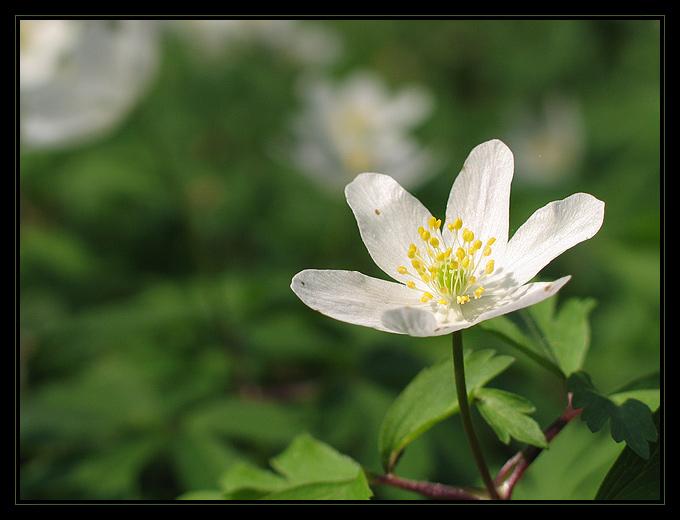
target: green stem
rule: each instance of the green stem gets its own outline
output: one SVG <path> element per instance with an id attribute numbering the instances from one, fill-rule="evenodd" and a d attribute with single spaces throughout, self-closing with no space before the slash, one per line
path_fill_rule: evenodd
<path id="1" fill-rule="evenodd" d="M 454 374 L 460 413 L 466 435 L 476 464 L 481 476 L 483 482 L 491 498 L 495 500 L 501 499 L 495 487 L 487 466 L 478 440 L 473 426 L 468 397 L 465 379 L 463 348 L 462 331 L 452 333 Z"/>

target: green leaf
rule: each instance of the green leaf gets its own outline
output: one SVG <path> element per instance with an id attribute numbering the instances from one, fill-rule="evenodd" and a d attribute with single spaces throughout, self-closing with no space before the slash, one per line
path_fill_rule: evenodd
<path id="1" fill-rule="evenodd" d="M 540 348 L 537 344 L 510 319 L 506 316 L 500 316 L 493 319 L 481 322 L 478 326 L 507 343 L 518 350 L 538 364 L 544 367 L 558 377 L 563 378 L 564 376 L 561 370 L 549 356 L 545 351 Z"/>
<path id="2" fill-rule="evenodd" d="M 287 480 L 271 471 L 260 468 L 246 461 L 236 461 L 228 470 L 220 480 L 220 486 L 226 496 L 232 499 L 258 499 L 268 494 L 285 488 L 287 484 Z"/>
<path id="3" fill-rule="evenodd" d="M 634 390 L 619 392 L 608 396 L 613 402 L 619 405 L 630 399 L 634 399 L 642 402 L 648 406 L 652 410 L 656 410 L 660 405 L 660 389 L 641 389 L 639 390 Z"/>
<path id="4" fill-rule="evenodd" d="M 590 344 L 590 329 L 588 317 L 596 302 L 592 299 L 569 298 L 561 306 L 558 313 L 555 309 L 557 298 L 548 298 L 547 300 L 530 308 L 529 313 L 535 320 L 542 333 L 553 358 L 562 371 L 567 376 L 581 368 Z"/>
<path id="5" fill-rule="evenodd" d="M 198 491 L 190 491 L 183 494 L 178 497 L 177 496 L 177 500 L 184 500 L 209 501 L 224 500 L 224 495 L 221 491 L 213 490 L 200 490 Z"/>
<path id="6" fill-rule="evenodd" d="M 482 388 L 475 391 L 476 406 L 484 419 L 494 430 L 502 442 L 509 444 L 511 437 L 521 442 L 544 448 L 548 448 L 548 443 L 538 423 L 526 415 L 535 411 L 533 404 L 521 396 L 502 390 Z"/>
<path id="7" fill-rule="evenodd" d="M 309 483 L 276 492 L 263 497 L 264 500 L 368 500 L 372 495 L 364 474 L 361 470 L 354 479 L 349 479 L 342 481 Z"/>
<path id="8" fill-rule="evenodd" d="M 420 372 L 397 398 L 388 411 L 383 422 L 379 438 L 379 449 L 382 465 L 386 472 L 391 472 L 403 451 L 408 444 L 431 427 L 459 410 L 455 385 L 453 365 L 451 359 L 447 358 L 439 363 Z M 496 356 L 493 350 L 480 350 L 467 355 L 465 360 L 466 382 L 469 395 L 475 389 L 479 388 L 509 367 L 515 359 L 502 355 Z"/>
<path id="9" fill-rule="evenodd" d="M 479 324 L 483 329 L 502 339 L 554 374 L 562 378 L 581 368 L 590 343 L 590 329 L 588 317 L 595 304 L 595 300 L 572 298 L 563 303 L 557 313 L 556 308 L 557 298 L 553 297 L 518 313 L 524 318 L 527 330 L 523 330 L 505 315 Z"/>
<path id="10" fill-rule="evenodd" d="M 572 404 L 575 409 L 582 408 L 581 418 L 587 425 L 592 432 L 599 430 L 609 418 L 611 436 L 617 443 L 624 440 L 632 450 L 644 459 L 648 459 L 650 454 L 648 442 L 657 440 L 657 430 L 653 422 L 650 409 L 646 404 L 635 399 L 627 399 L 621 404 L 617 404 L 609 398 L 602 395 L 596 390 L 588 374 L 581 371 L 570 375 L 567 381 L 567 390 L 573 393 Z"/>
<path id="11" fill-rule="evenodd" d="M 304 500 L 366 500 L 373 496 L 361 466 L 350 458 L 305 434 L 295 438 L 284 452 L 272 459 L 271 465 L 276 472 L 262 469 L 245 462 L 234 464 L 221 481 L 222 488 L 229 499 Z"/>
<path id="12" fill-rule="evenodd" d="M 626 447 L 610 469 L 597 492 L 595 500 L 659 500 L 661 495 L 660 488 L 661 471 L 660 452 L 661 438 L 660 439 L 653 444 L 649 458 L 645 460 L 639 457 L 630 447 Z M 662 431 L 659 427 L 659 409 L 652 415 L 655 426 L 662 436 Z"/>

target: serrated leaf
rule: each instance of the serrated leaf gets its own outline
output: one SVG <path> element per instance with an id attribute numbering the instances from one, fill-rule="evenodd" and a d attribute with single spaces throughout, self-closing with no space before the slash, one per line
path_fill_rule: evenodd
<path id="1" fill-rule="evenodd" d="M 293 440 L 286 450 L 272 460 L 271 465 L 275 471 L 265 470 L 246 462 L 240 462 L 232 466 L 221 481 L 221 486 L 229 499 L 302 500 L 366 500 L 373 495 L 361 466 L 350 458 L 339 453 L 325 444 L 307 435 L 300 435 Z"/>
<path id="2" fill-rule="evenodd" d="M 661 438 L 652 445 L 650 456 L 647 460 L 641 459 L 629 446 L 623 451 L 605 477 L 596 495 L 595 500 L 659 500 L 661 495 L 661 473 L 660 452 Z M 659 428 L 659 409 L 653 415 L 654 424 L 662 436 L 662 432 Z"/>
<path id="3" fill-rule="evenodd" d="M 486 388 L 481 388 L 475 391 L 476 406 L 484 419 L 493 429 L 501 441 L 507 445 L 510 441 L 511 437 L 521 442 L 544 448 L 548 448 L 548 443 L 540 427 L 536 421 L 527 415 L 535 411 L 533 404 L 521 396 L 502 390 Z"/>
<path id="4" fill-rule="evenodd" d="M 354 479 L 360 466 L 350 458 L 337 452 L 337 451 L 305 434 L 297 437 L 291 442 L 284 452 L 272 459 L 271 466 L 290 481 L 298 483 L 303 483 L 336 480 Z"/>
<path id="5" fill-rule="evenodd" d="M 330 482 L 316 482 L 288 488 L 281 491 L 272 493 L 262 498 L 265 500 L 368 500 L 372 495 L 365 476 L 363 472 L 359 471 L 355 478 Z"/>
<path id="6" fill-rule="evenodd" d="M 386 472 L 390 472 L 407 445 L 431 427 L 459 410 L 455 385 L 452 359 L 448 358 L 420 372 L 397 398 L 388 411 L 382 425 L 379 440 L 379 448 L 382 465 Z M 468 393 L 482 386 L 509 367 L 515 359 L 503 355 L 497 356 L 493 350 L 480 350 L 467 355 L 465 360 L 466 382 Z"/>
<path id="7" fill-rule="evenodd" d="M 649 458 L 649 442 L 655 441 L 657 437 L 657 431 L 652 420 L 650 407 L 635 399 L 628 399 L 619 405 L 607 397 L 600 394 L 595 388 L 588 374 L 581 371 L 570 375 L 567 381 L 567 390 L 573 394 L 572 404 L 575 409 L 582 408 L 581 418 L 593 432 L 598 431 L 609 419 L 611 436 L 617 442 L 625 441 L 630 448 L 641 457 L 645 459 Z"/>

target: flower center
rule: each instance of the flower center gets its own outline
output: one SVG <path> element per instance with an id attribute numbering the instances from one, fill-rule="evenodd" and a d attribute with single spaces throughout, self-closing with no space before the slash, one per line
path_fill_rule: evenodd
<path id="1" fill-rule="evenodd" d="M 397 269 L 400 274 L 406 274 L 425 283 L 426 287 L 421 298 L 422 303 L 434 302 L 449 307 L 455 304 L 463 304 L 469 301 L 471 297 L 477 299 L 481 298 L 484 289 L 480 284 L 483 278 L 494 271 L 494 261 L 490 259 L 486 260 L 491 254 L 495 238 L 490 238 L 484 247 L 481 240 L 475 238 L 474 234 L 471 230 L 462 228 L 462 220 L 459 218 L 445 225 L 451 233 L 451 245 L 444 244 L 441 232 L 441 220 L 431 217 L 426 228 L 420 225 L 418 232 L 422 242 L 419 246 L 415 244 L 410 245 L 407 254 L 414 272 L 401 265 Z M 407 280 L 406 285 L 413 289 L 422 290 L 422 284 L 416 284 L 414 280 Z"/>

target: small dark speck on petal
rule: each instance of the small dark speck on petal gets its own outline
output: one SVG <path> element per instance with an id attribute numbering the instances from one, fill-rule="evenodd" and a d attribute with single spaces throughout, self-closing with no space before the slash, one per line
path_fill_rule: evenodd
<path id="1" fill-rule="evenodd" d="M 375 211 L 376 215 L 380 215 L 381 213 L 379 209 L 376 209 Z"/>

